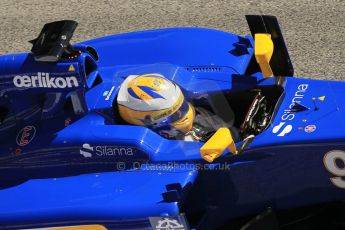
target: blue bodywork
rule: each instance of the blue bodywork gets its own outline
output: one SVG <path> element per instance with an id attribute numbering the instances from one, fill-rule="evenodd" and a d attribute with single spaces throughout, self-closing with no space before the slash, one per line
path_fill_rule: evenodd
<path id="1" fill-rule="evenodd" d="M 244 37 L 211 29 L 173 28 L 128 33 L 99 38 L 73 45 L 82 52 L 76 59 L 54 63 L 36 62 L 32 53 L 8 54 L 0 57 L 0 107 L 3 111 L 0 127 L 0 226 L 7 227 L 26 226 L 35 227 L 64 224 L 97 223 L 120 228 L 139 229 L 150 228 L 149 216 L 175 216 L 185 213 L 191 225 L 203 229 L 215 229 L 231 219 L 256 213 L 269 206 L 279 210 L 326 202 L 341 200 L 345 197 L 343 189 L 335 186 L 330 179 L 333 175 L 325 167 L 323 157 L 331 150 L 345 150 L 344 97 L 345 82 L 325 81 L 289 77 L 263 78 L 260 71 L 248 75 L 248 69 L 254 54 L 254 39 L 250 36 Z M 259 134 L 236 157 L 226 152 L 212 164 L 207 164 L 201 157 L 199 151 L 203 143 L 166 139 L 147 128 L 125 124 L 117 113 L 116 98 L 120 85 L 127 76 L 153 72 L 161 74 L 177 83 L 181 88 L 188 101 L 201 105 L 211 94 L 223 93 L 230 98 L 254 88 L 266 90 L 275 97 L 271 119 L 265 130 Z M 305 110 L 291 110 L 297 102 Z M 42 76 L 46 76 L 45 81 L 54 78 L 53 84 L 43 83 Z M 235 144 L 239 147 L 244 143 L 241 139 Z M 292 130 L 286 131 L 288 125 Z"/>

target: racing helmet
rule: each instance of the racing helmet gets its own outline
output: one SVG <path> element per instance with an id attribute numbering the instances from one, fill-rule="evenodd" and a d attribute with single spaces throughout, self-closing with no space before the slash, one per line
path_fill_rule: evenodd
<path id="1" fill-rule="evenodd" d="M 119 113 L 123 120 L 131 124 L 136 125 L 145 126 L 166 136 L 170 136 L 172 131 L 185 133 L 192 129 L 195 113 L 193 106 L 186 101 L 180 87 L 160 74 L 154 73 L 139 75 L 131 75 L 127 77 L 121 85 L 117 99 Z"/>

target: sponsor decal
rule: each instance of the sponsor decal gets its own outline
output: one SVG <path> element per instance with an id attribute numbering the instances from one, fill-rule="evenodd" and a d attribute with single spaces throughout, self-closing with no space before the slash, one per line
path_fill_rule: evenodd
<path id="1" fill-rule="evenodd" d="M 34 138 L 36 133 L 36 128 L 33 126 L 25 126 L 25 127 L 21 129 L 17 135 L 16 139 L 16 143 L 20 146 L 25 146 L 29 144 Z"/>
<path id="2" fill-rule="evenodd" d="M 183 215 L 181 215 L 179 216 L 158 217 L 149 217 L 150 222 L 153 229 L 156 230 L 188 230 L 190 229 Z"/>
<path id="3" fill-rule="evenodd" d="M 86 158 L 92 157 L 92 153 L 94 149 L 94 148 L 89 145 L 89 144 L 86 143 L 82 145 L 82 149 L 80 150 L 80 154 L 84 156 Z"/>
<path id="4" fill-rule="evenodd" d="M 286 125 L 286 122 L 280 122 L 279 124 L 273 127 L 272 132 L 273 133 L 278 135 L 276 136 L 284 136 L 292 131 L 292 125 Z"/>
<path id="5" fill-rule="evenodd" d="M 113 85 L 109 91 L 105 91 L 103 94 L 104 97 L 105 95 L 105 99 L 106 101 L 110 100 L 111 96 L 115 89 L 115 85 L 114 87 Z"/>
<path id="6" fill-rule="evenodd" d="M 325 100 L 326 96 L 322 96 L 318 97 L 318 100 L 323 101 Z"/>
<path id="7" fill-rule="evenodd" d="M 87 143 L 82 144 L 82 149 L 80 149 L 80 154 L 84 156 L 85 158 L 89 158 L 94 156 L 103 157 L 107 157 L 112 156 L 116 157 L 121 156 L 133 156 L 136 151 L 136 149 L 130 147 L 118 146 L 100 146 L 102 145 L 96 146 L 92 146 Z"/>
<path id="8" fill-rule="evenodd" d="M 36 75 L 31 76 L 23 75 L 18 75 L 13 78 L 13 82 L 15 86 L 19 88 L 23 87 L 32 88 L 67 88 L 78 87 L 79 85 L 77 78 L 75 76 L 57 77 L 50 76 L 49 73 L 38 72 L 38 74 Z"/>
<path id="9" fill-rule="evenodd" d="M 316 129 L 316 125 L 307 125 L 304 129 L 305 132 L 307 133 L 311 133 L 315 131 Z"/>
<path id="10" fill-rule="evenodd" d="M 333 185 L 340 188 L 345 189 L 345 180 L 342 178 L 345 177 L 345 166 L 344 168 L 345 162 L 345 151 L 341 150 L 331 150 L 325 154 L 323 161 L 326 169 L 333 175 L 330 179 Z"/>
<path id="11" fill-rule="evenodd" d="M 314 109 L 316 112 L 319 108 L 316 102 L 318 101 L 323 102 L 325 101 L 326 97 L 327 96 L 320 96 L 318 97 L 313 97 L 312 100 L 314 105 Z"/>
<path id="12" fill-rule="evenodd" d="M 69 67 L 68 72 L 74 72 L 75 70 L 75 68 L 72 63 Z"/>
<path id="13" fill-rule="evenodd" d="M 287 121 L 292 121 L 295 117 L 295 113 L 299 111 L 303 111 L 304 109 L 301 110 L 302 106 L 303 108 L 307 108 L 301 104 L 301 102 L 304 97 L 307 90 L 309 86 L 308 84 L 301 84 L 297 86 L 297 89 L 295 93 L 294 92 L 294 97 L 292 98 L 288 108 L 284 109 L 283 113 L 281 117 L 281 122 L 277 125 L 273 127 L 272 131 L 274 134 L 278 133 L 277 136 L 284 136 L 292 131 L 293 128 L 292 125 L 286 124 Z"/>
<path id="14" fill-rule="evenodd" d="M 285 109 L 281 118 L 281 120 L 286 121 L 290 121 L 294 119 L 296 111 L 292 108 L 295 106 L 295 103 L 300 104 L 307 90 L 309 85 L 307 84 L 300 84 L 299 86 L 298 84 L 297 90 L 294 95 L 289 106 Z"/>

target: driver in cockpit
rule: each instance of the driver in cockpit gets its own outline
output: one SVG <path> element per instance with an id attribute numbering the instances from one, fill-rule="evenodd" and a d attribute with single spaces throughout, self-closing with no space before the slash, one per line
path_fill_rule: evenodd
<path id="1" fill-rule="evenodd" d="M 237 129 L 223 121 L 220 117 L 208 110 L 202 107 L 195 107 L 187 101 L 178 85 L 159 74 L 153 73 L 154 74 L 134 75 L 128 76 L 122 84 L 120 88 L 117 100 L 119 113 L 123 120 L 130 124 L 144 126 L 149 128 L 164 137 L 170 139 L 176 139 L 188 141 L 207 141 L 220 127 L 226 127 L 230 129 L 234 140 L 238 140 L 239 136 Z"/>

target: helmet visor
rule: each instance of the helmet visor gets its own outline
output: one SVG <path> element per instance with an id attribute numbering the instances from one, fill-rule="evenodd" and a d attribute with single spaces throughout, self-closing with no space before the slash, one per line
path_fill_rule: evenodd
<path id="1" fill-rule="evenodd" d="M 157 127 L 163 126 L 170 125 L 170 124 L 178 121 L 183 118 L 187 114 L 189 109 L 189 105 L 187 101 L 185 99 L 184 101 L 180 107 L 176 112 L 169 116 L 165 118 L 157 124 L 154 126 L 159 126 Z"/>

